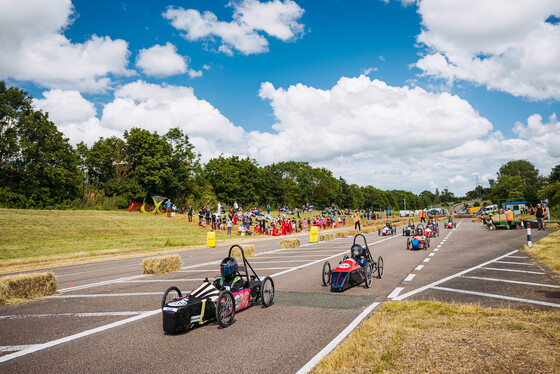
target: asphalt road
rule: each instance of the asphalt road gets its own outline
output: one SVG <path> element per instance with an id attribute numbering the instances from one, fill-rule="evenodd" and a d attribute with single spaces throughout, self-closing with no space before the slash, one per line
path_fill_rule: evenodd
<path id="1" fill-rule="evenodd" d="M 249 260 L 260 277 L 271 275 L 275 283 L 275 304 L 268 308 L 254 306 L 237 314 L 233 326 L 223 329 L 212 323 L 179 335 L 163 335 L 160 309 L 161 297 L 166 288 L 176 284 L 183 292 L 196 288 L 206 276 L 212 278 L 219 273 L 219 262 L 227 253 L 227 248 L 219 247 L 179 253 L 183 263 L 182 271 L 161 276 L 140 275 L 142 258 L 110 261 L 48 269 L 56 273 L 60 295 L 18 306 L 0 306 L 0 373 L 172 373 L 187 372 L 210 373 L 296 373 L 361 314 L 364 310 L 388 299 L 399 300 L 421 299 L 477 303 L 490 306 L 510 306 L 528 308 L 560 308 L 560 283 L 545 269 L 538 266 L 524 252 L 519 252 L 526 239 L 525 230 L 489 231 L 478 224 L 463 219 L 455 230 L 440 229 L 440 236 L 432 239 L 430 250 L 406 251 L 406 236 L 380 237 L 375 233 L 366 235 L 373 257 L 383 256 L 385 265 L 383 279 L 374 278 L 372 288 L 354 287 L 340 294 L 332 294 L 321 282 L 321 267 L 327 259 L 334 265 L 349 251 L 353 238 L 309 244 L 307 235 L 299 237 L 305 245 L 297 249 L 279 250 L 279 239 L 255 243 L 257 256 Z M 533 242 L 544 236 L 543 232 L 533 231 Z"/>

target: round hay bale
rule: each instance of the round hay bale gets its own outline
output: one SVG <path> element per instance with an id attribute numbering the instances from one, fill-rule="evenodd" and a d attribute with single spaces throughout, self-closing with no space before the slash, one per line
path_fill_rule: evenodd
<path id="1" fill-rule="evenodd" d="M 160 256 L 148 258 L 144 259 L 142 263 L 142 274 L 151 274 L 158 275 L 165 274 L 177 271 L 181 268 L 182 264 L 180 256 L 176 255 L 168 255 L 164 256 Z"/>
<path id="2" fill-rule="evenodd" d="M 248 244 L 242 246 L 246 258 L 249 257 L 254 257 L 255 253 L 255 246 L 253 245 L 248 245 Z M 238 247 L 234 247 L 231 252 L 231 256 L 236 258 L 238 259 L 242 259 L 241 251 Z"/>
<path id="3" fill-rule="evenodd" d="M 300 243 L 299 239 L 285 239 L 281 241 L 280 246 L 283 249 L 295 248 L 299 248 L 300 247 Z"/>
<path id="4" fill-rule="evenodd" d="M 348 237 L 348 233 L 344 231 L 339 231 L 341 232 L 336 232 L 336 238 L 346 238 Z"/>
<path id="5" fill-rule="evenodd" d="M 54 273 L 49 272 L 47 273 L 32 273 L 22 274 L 0 278 L 0 304 L 6 303 L 13 299 L 25 299 L 30 300 L 56 294 L 57 290 L 57 283 Z"/>
<path id="6" fill-rule="evenodd" d="M 334 240 L 334 237 L 332 233 L 322 233 L 324 234 L 320 234 L 320 241 L 330 241 Z"/>
<path id="7" fill-rule="evenodd" d="M 348 236 L 354 236 L 359 234 L 359 230 L 353 229 L 349 230 L 348 231 Z"/>

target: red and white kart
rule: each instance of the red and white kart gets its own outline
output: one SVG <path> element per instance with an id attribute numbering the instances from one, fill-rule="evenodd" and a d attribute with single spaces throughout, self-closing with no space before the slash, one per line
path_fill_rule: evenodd
<path id="1" fill-rule="evenodd" d="M 449 218 L 445 225 L 443 226 L 447 229 L 452 229 L 456 228 L 456 223 L 454 222 L 452 218 Z"/>
<path id="2" fill-rule="evenodd" d="M 407 237 L 407 250 L 414 249 L 422 249 L 426 250 L 430 245 L 429 232 L 427 234 L 422 224 L 418 224 L 416 231 L 416 235 L 411 239 Z"/>

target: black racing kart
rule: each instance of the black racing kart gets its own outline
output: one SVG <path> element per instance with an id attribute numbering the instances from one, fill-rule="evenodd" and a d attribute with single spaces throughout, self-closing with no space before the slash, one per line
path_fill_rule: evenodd
<path id="1" fill-rule="evenodd" d="M 323 286 L 331 285 L 331 291 L 338 292 L 343 291 L 351 287 L 359 284 L 365 281 L 365 287 L 370 288 L 372 284 L 373 273 L 377 272 L 377 277 L 382 279 L 384 267 L 382 256 L 379 256 L 377 262 L 373 258 L 369 249 L 365 236 L 363 234 L 359 234 L 354 237 L 353 244 L 350 251 L 350 257 L 346 254 L 333 271 L 330 264 L 327 260 L 323 266 L 322 276 Z M 355 242 L 359 236 L 363 238 L 365 244 L 363 247 Z"/>
<path id="2" fill-rule="evenodd" d="M 161 303 L 163 319 L 163 329 L 166 334 L 172 334 L 185 332 L 194 327 L 216 320 L 220 326 L 224 328 L 232 324 L 234 320 L 235 313 L 252 305 L 260 303 L 264 308 L 273 304 L 274 294 L 274 281 L 268 276 L 261 280 L 246 259 L 242 246 L 234 245 L 229 249 L 228 257 L 231 257 L 233 248 L 239 248 L 243 261 L 243 266 L 239 266 L 236 276 L 242 279 L 242 288 L 230 291 L 227 286 L 223 289 L 216 288 L 206 277 L 204 282 L 187 295 L 183 296 L 179 288 L 175 286 L 169 287 L 163 295 Z"/>
<path id="3" fill-rule="evenodd" d="M 411 219 L 410 218 L 407 225 L 404 229 L 403 227 L 403 236 L 414 236 L 416 232 L 416 228 L 413 220 Z"/>

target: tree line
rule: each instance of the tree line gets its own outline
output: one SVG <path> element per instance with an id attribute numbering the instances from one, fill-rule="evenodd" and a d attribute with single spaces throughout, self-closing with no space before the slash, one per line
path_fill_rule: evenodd
<path id="1" fill-rule="evenodd" d="M 381 190 L 372 186 L 362 186 L 347 183 L 342 177 L 335 177 L 329 169 L 313 167 L 306 162 L 290 161 L 261 166 L 256 160 L 237 156 L 219 156 L 203 164 L 186 134 L 176 127 L 163 135 L 136 127 L 125 131 L 122 137 L 99 138 L 91 147 L 82 142 L 74 148 L 46 114 L 33 108 L 32 99 L 26 92 L 16 87 L 7 87 L 6 82 L 0 81 L 0 206 L 12 208 L 88 208 L 103 209 L 126 208 L 129 201 L 141 202 L 149 196 L 166 196 L 178 206 L 192 205 L 198 207 L 218 204 L 232 205 L 236 201 L 243 207 L 287 206 L 294 207 L 308 204 L 320 208 L 335 204 L 344 208 L 384 210 L 389 206 L 395 210 L 427 208 L 434 205 L 451 203 L 460 199 L 446 189 L 433 193 L 427 190 L 419 194 L 401 190 Z M 469 192 L 468 196 L 498 198 L 503 196 L 536 199 L 539 194 L 560 195 L 550 178 L 538 177 L 538 170 L 528 167 L 523 160 L 503 165 L 489 189 L 480 188 Z"/>

